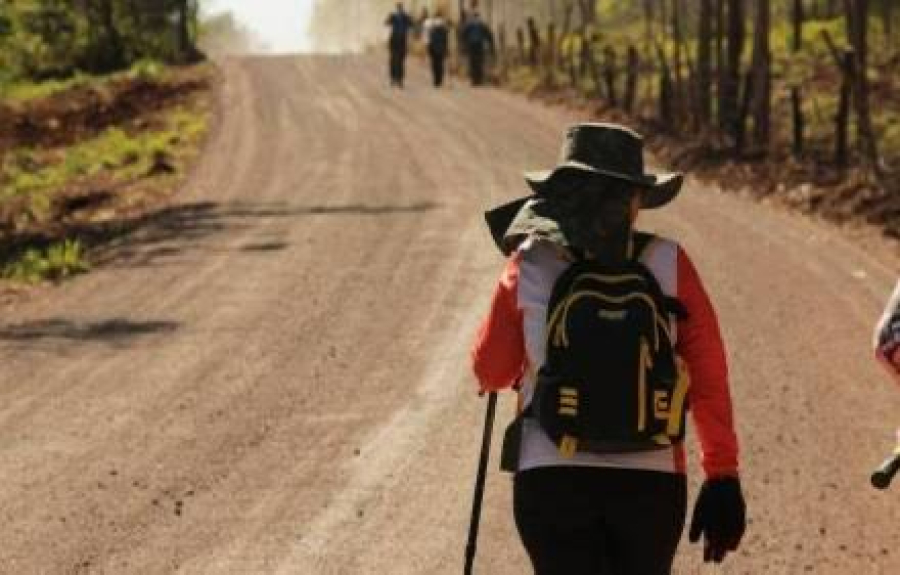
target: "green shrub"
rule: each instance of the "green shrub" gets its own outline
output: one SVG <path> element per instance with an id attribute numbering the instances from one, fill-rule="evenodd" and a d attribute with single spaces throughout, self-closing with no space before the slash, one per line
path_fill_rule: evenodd
<path id="1" fill-rule="evenodd" d="M 44 249 L 34 248 L 26 250 L 18 259 L 6 265 L 2 271 L 2 276 L 7 279 L 30 283 L 36 283 L 47 280 L 58 281 L 89 270 L 90 266 L 85 258 L 85 254 L 82 244 L 77 240 L 67 240 L 55 243 Z"/>

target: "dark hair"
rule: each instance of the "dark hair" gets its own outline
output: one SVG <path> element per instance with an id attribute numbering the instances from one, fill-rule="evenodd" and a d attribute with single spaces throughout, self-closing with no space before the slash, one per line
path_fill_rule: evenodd
<path id="1" fill-rule="evenodd" d="M 635 192 L 634 184 L 615 178 L 595 175 L 573 174 L 565 177 L 554 188 L 553 195 L 559 221 L 563 231 L 575 248 L 589 252 L 590 256 L 608 263 L 619 262 L 627 257 L 632 228 L 632 203 Z"/>

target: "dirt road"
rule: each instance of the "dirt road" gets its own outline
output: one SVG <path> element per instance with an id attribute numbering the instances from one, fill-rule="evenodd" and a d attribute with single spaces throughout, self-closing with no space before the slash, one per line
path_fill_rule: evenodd
<path id="1" fill-rule="evenodd" d="M 102 269 L 4 311 L 0 327 L 0 570 L 3 574 L 136 573 L 383 575 L 455 574 L 461 565 L 483 409 L 467 370 L 467 347 L 501 264 L 480 221 L 481 210 L 524 191 L 519 172 L 553 163 L 560 132 L 574 117 L 493 90 L 431 89 L 418 69 L 402 94 L 387 87 L 380 60 L 314 57 L 225 61 L 220 118 L 204 159 L 174 206 L 127 243 L 110 250 Z M 682 545 L 677 573 L 892 574 L 900 563 L 899 493 L 877 493 L 867 485 L 868 472 L 890 446 L 900 394 L 883 379 L 868 356 L 869 331 L 899 267 L 886 244 L 857 248 L 832 228 L 692 184 L 671 209 L 646 218 L 645 227 L 680 237 L 693 255 L 719 308 L 729 348 L 751 522 L 745 545 L 723 568 L 703 568 L 696 546 Z M 491 465 L 477 573 L 498 575 L 528 572 L 511 520 L 509 480 Z M 497 434 L 513 408 L 506 397 L 499 408 Z"/>

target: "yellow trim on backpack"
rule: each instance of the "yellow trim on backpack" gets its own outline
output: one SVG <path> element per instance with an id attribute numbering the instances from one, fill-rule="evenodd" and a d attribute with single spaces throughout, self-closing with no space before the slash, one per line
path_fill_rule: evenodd
<path id="1" fill-rule="evenodd" d="M 690 386 L 690 379 L 689 374 L 681 358 L 676 357 L 677 368 L 678 372 L 678 379 L 671 398 L 669 418 L 667 426 L 667 434 L 672 437 L 676 437 L 681 434 L 684 408 L 687 393 Z"/>
<path id="2" fill-rule="evenodd" d="M 561 406 L 577 408 L 578 404 L 578 398 L 569 396 L 562 396 L 558 399 Z"/>
<path id="3" fill-rule="evenodd" d="M 642 283 L 645 282 L 645 278 L 636 274 L 630 274 L 610 275 L 591 273 L 578 275 L 577 281 L 585 279 L 593 279 L 602 283 L 624 283 L 630 281 L 638 281 Z"/>
<path id="4" fill-rule="evenodd" d="M 559 451 L 561 456 L 565 458 L 570 458 L 574 456 L 577 451 L 578 443 L 578 439 L 572 436 L 564 435 L 561 439 L 559 445 Z"/>
<path id="5" fill-rule="evenodd" d="M 653 366 L 652 359 L 646 339 L 642 337 L 641 342 L 639 355 L 638 378 L 638 431 L 642 432 L 646 429 L 647 419 L 647 386 L 646 379 L 647 373 Z"/>
<path id="6" fill-rule="evenodd" d="M 672 445 L 672 441 L 670 437 L 665 433 L 660 433 L 656 435 L 651 439 L 657 444 L 665 446 Z"/>
<path id="7" fill-rule="evenodd" d="M 657 326 L 662 328 L 668 337 L 670 331 L 661 318 L 655 303 L 652 298 L 642 293 L 633 293 L 618 297 L 612 297 L 585 290 L 581 290 L 571 294 L 553 310 L 548 322 L 548 342 L 557 347 L 567 347 L 569 343 L 565 328 L 566 320 L 570 307 L 578 300 L 585 297 L 591 297 L 607 303 L 621 304 L 634 299 L 643 301 L 650 307 L 656 320 Z M 659 335 L 658 330 L 654 330 L 654 350 L 659 350 Z"/>

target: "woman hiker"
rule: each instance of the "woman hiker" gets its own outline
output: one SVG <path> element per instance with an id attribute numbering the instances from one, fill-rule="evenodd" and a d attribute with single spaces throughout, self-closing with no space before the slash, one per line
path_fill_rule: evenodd
<path id="1" fill-rule="evenodd" d="M 514 473 L 514 514 L 518 532 L 538 575 L 668 575 L 685 522 L 687 499 L 684 414 L 688 404 L 702 452 L 704 481 L 693 510 L 690 541 L 704 540 L 704 560 L 719 562 L 738 547 L 745 528 L 745 507 L 738 472 L 738 445 L 733 421 L 725 354 L 716 314 L 687 252 L 673 240 L 637 232 L 633 225 L 640 209 L 660 208 L 677 196 L 684 178 L 679 174 L 652 175 L 643 172 L 642 137 L 627 128 L 611 124 L 579 124 L 566 132 L 561 163 L 549 172 L 525 174 L 533 194 L 485 214 L 497 245 L 508 258 L 472 351 L 473 368 L 482 392 L 518 389 L 520 412 L 506 433 L 502 467 Z"/>

